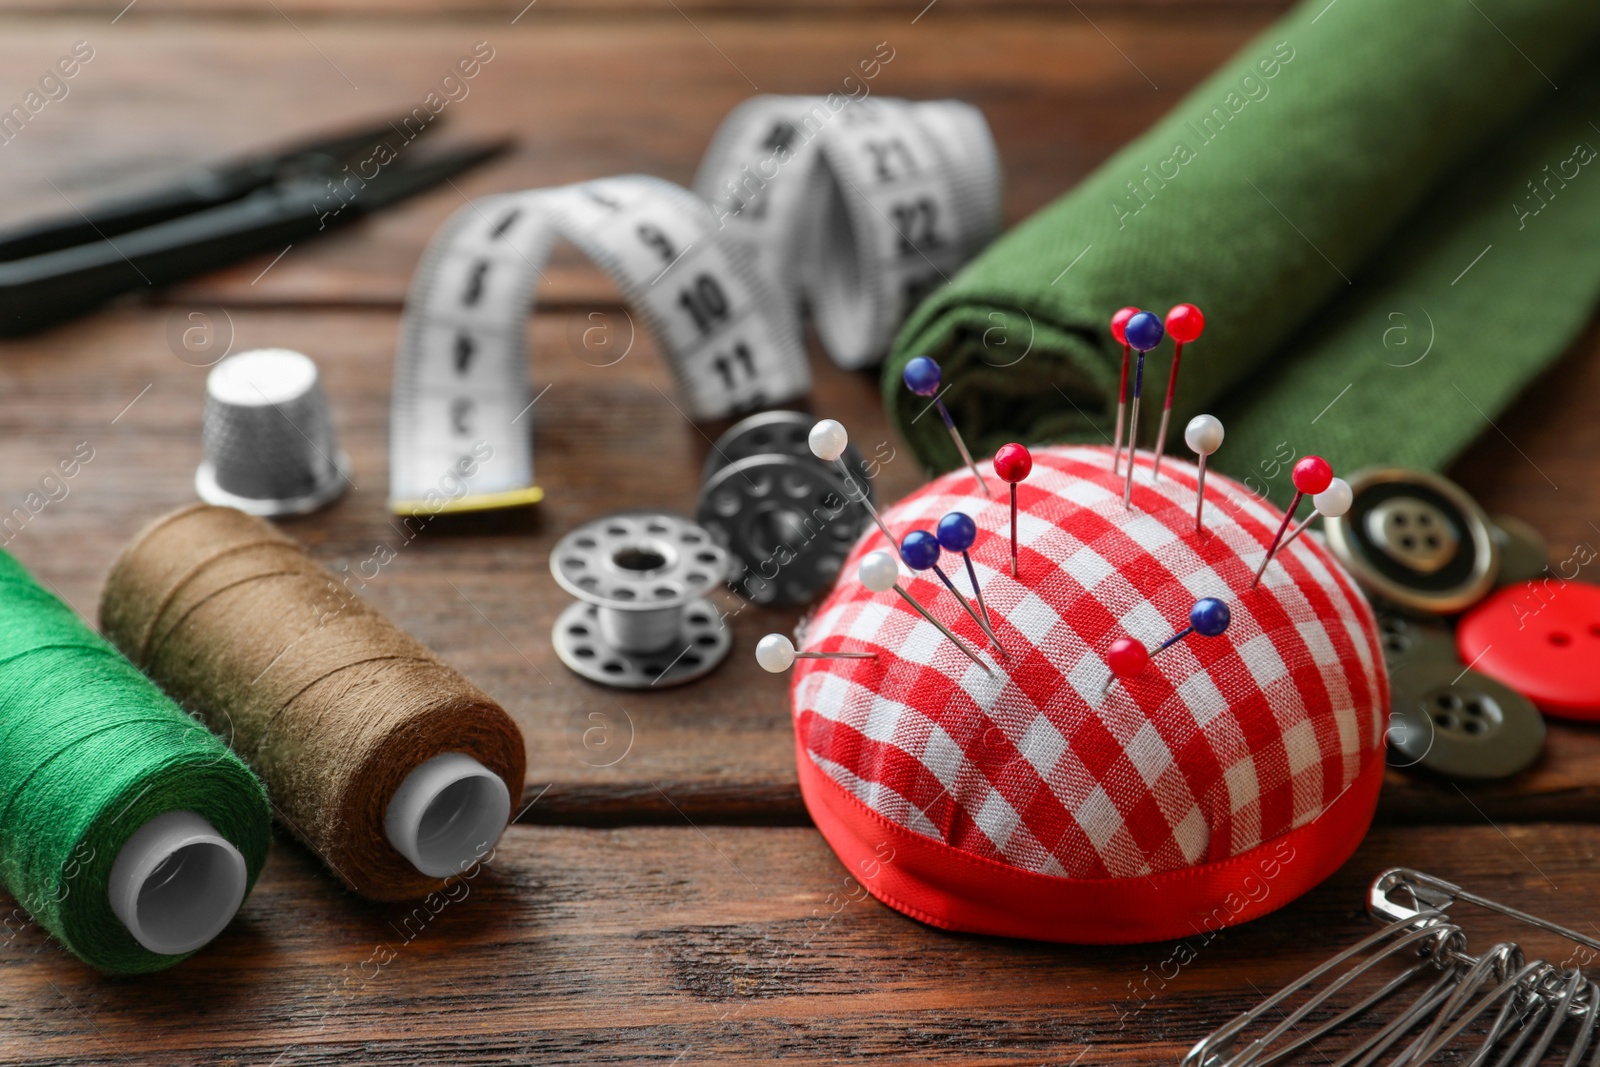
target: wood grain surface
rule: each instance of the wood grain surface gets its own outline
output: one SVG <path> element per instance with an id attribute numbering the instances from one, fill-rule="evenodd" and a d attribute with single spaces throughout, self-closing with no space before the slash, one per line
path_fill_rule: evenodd
<path id="1" fill-rule="evenodd" d="M 1167 943 L 1089 949 L 946 933 L 903 917 L 869 898 L 812 829 L 694 827 L 598 830 L 514 826 L 487 864 L 430 907 L 378 906 L 343 893 L 296 844 L 277 842 L 261 882 L 230 929 L 199 955 L 172 971 L 136 979 L 106 980 L 72 959 L 33 926 L 16 929 L 0 947 L 0 1053 L 8 1064 L 96 1067 L 124 1064 L 538 1064 L 830 1062 L 1004 1064 L 1175 1064 L 1196 1039 L 1373 929 L 1363 910 L 1371 877 L 1393 865 L 1415 866 L 1551 920 L 1581 925 L 1600 903 L 1593 877 L 1600 827 L 1533 825 L 1508 828 L 1380 828 L 1336 877 L 1280 912 L 1241 927 Z M 1473 917 L 1462 920 L 1477 951 L 1504 935 L 1521 939 L 1533 954 L 1567 953 L 1570 948 Z"/>
<path id="2" fill-rule="evenodd" d="M 874 93 L 971 99 L 986 111 L 1006 169 L 1006 220 L 1016 222 L 1071 185 L 1148 124 L 1285 5 L 1279 0 L 1008 0 L 776 0 L 509 0 L 0 0 L 0 103 L 17 98 L 78 39 L 97 49 L 70 90 L 0 151 L 0 223 L 67 210 L 215 159 L 415 106 L 456 58 L 487 39 L 497 55 L 447 117 L 440 144 L 514 133 L 519 147 L 505 159 L 360 225 L 21 341 L 0 342 L 0 510 L 10 512 L 53 464 L 86 440 L 95 458 L 5 546 L 91 620 L 109 558 L 148 519 L 192 500 L 205 367 L 226 351 L 266 345 L 300 348 L 319 360 L 357 487 L 329 510 L 285 525 L 331 568 L 352 568 L 384 543 L 397 553 L 363 594 L 501 700 L 525 730 L 530 757 L 523 818 L 465 898 L 423 922 L 341 893 L 296 844 L 281 840 L 241 918 L 212 948 L 170 973 L 130 982 L 100 979 L 15 917 L 0 936 L 0 1064 L 183 1064 L 740 1062 L 1171 1063 L 1200 1035 L 1368 928 L 1360 908 L 1365 882 L 1382 867 L 1406 861 L 1557 920 L 1588 921 L 1600 820 L 1600 729 L 1553 723 L 1542 762 L 1510 782 L 1467 788 L 1391 770 L 1373 837 L 1336 878 L 1281 913 L 1219 937 L 1156 994 L 1140 993 L 1173 946 L 1084 949 L 945 935 L 864 900 L 808 822 L 796 785 L 784 679 L 759 672 L 750 653 L 760 634 L 793 626 L 799 611 L 746 608 L 734 614 L 735 653 L 707 682 L 668 692 L 611 691 L 577 679 L 552 654 L 548 633 L 566 599 L 548 577 L 548 549 L 574 524 L 626 507 L 693 511 L 701 461 L 720 426 L 694 426 L 677 411 L 671 378 L 647 335 L 618 366 L 591 366 L 574 338 L 599 315 L 625 322 L 612 286 L 570 250 L 559 250 L 540 291 L 528 371 L 537 391 L 536 471 L 548 497 L 536 510 L 439 521 L 408 542 L 386 516 L 388 397 L 399 305 L 416 259 L 439 223 L 470 196 L 640 170 L 687 183 L 721 117 L 752 92 L 825 92 L 881 40 L 897 49 Z M 1557 560 L 1600 538 L 1600 336 L 1591 330 L 1451 471 L 1491 511 L 1520 515 L 1545 532 Z M 836 370 L 813 347 L 814 411 L 843 419 L 858 439 L 899 448 L 879 487 L 892 500 L 926 478 L 884 423 L 874 375 Z"/>

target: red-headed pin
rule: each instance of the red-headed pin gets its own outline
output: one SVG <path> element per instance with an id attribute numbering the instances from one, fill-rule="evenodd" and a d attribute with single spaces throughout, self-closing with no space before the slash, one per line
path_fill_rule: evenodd
<path id="1" fill-rule="evenodd" d="M 1221 635 L 1231 623 L 1231 614 L 1226 604 L 1216 598 L 1203 598 L 1196 601 L 1189 614 L 1189 625 L 1166 640 L 1153 652 L 1147 651 L 1141 643 L 1130 637 L 1118 638 L 1109 646 L 1106 657 L 1111 673 L 1102 689 L 1103 696 L 1118 678 L 1127 678 L 1143 672 L 1152 658 L 1191 634 L 1212 637 Z"/>
<path id="2" fill-rule="evenodd" d="M 1278 546 L 1273 555 L 1284 550 L 1318 517 L 1330 518 L 1342 516 L 1348 511 L 1353 502 L 1353 492 L 1350 486 L 1342 479 L 1334 477 L 1326 489 L 1319 493 L 1313 495 L 1314 513 L 1293 528 Z"/>
<path id="3" fill-rule="evenodd" d="M 917 356 L 907 362 L 902 375 L 905 385 L 916 395 L 931 398 L 961 456 L 986 497 L 993 496 L 978 470 L 951 416 L 939 396 L 940 390 L 941 370 L 937 362 L 926 356 Z"/>
<path id="4" fill-rule="evenodd" d="M 1202 532 L 1202 518 L 1206 465 L 1208 457 L 1220 448 L 1224 438 L 1224 429 L 1221 421 L 1210 415 L 1199 415 L 1191 419 L 1185 430 L 1186 445 L 1198 456 L 1197 499 L 1195 521 L 1196 534 Z"/>
<path id="5" fill-rule="evenodd" d="M 1258 584 L 1267 566 L 1277 549 L 1303 497 L 1307 495 L 1317 495 L 1328 489 L 1333 481 L 1332 467 L 1320 456 L 1308 455 L 1299 460 L 1293 467 L 1292 478 L 1296 493 L 1252 582 L 1252 589 Z"/>
<path id="6" fill-rule="evenodd" d="M 1199 339 L 1204 327 L 1204 317 L 1199 308 L 1192 304 L 1182 303 L 1169 310 L 1165 322 L 1166 332 L 1174 339 L 1175 347 L 1158 435 L 1152 474 L 1152 481 L 1159 479 L 1160 467 L 1167 435 L 1176 383 L 1184 345 Z"/>
<path id="7" fill-rule="evenodd" d="M 1128 384 L 1131 348 L 1126 339 L 1125 328 L 1127 321 L 1139 312 L 1138 308 L 1130 306 L 1118 310 L 1110 320 L 1110 331 L 1113 337 L 1123 348 L 1119 389 L 1119 404 L 1115 426 L 1113 474 L 1120 473 L 1120 460 L 1122 452 L 1128 401 Z"/>
<path id="8" fill-rule="evenodd" d="M 1010 443 L 1003 446 L 997 451 L 993 465 L 996 476 L 1010 485 L 1011 537 L 1011 576 L 1016 578 L 1018 553 L 1017 540 L 1017 483 L 1027 478 L 1031 471 L 1033 463 L 1029 449 L 1018 443 Z"/>
<path id="9" fill-rule="evenodd" d="M 755 653 L 758 664 L 768 672 L 781 673 L 791 668 L 797 659 L 877 659 L 877 654 L 873 652 L 798 652 L 790 639 L 781 633 L 773 633 L 765 636 L 758 642 Z"/>
<path id="10" fill-rule="evenodd" d="M 1128 438 L 1129 466 L 1126 477 L 1124 501 L 1125 509 L 1131 509 L 1131 496 L 1136 453 L 1139 411 L 1142 388 L 1142 376 L 1145 354 L 1160 344 L 1164 331 L 1161 320 L 1151 312 L 1141 311 L 1130 318 L 1124 326 L 1124 335 L 1129 345 L 1139 353 L 1136 364 Z"/>
<path id="11" fill-rule="evenodd" d="M 899 585 L 899 561 L 887 551 L 878 550 L 868 554 L 862 558 L 858 566 L 858 578 L 863 586 L 874 592 L 886 592 L 892 589 L 928 621 L 936 627 L 976 664 L 989 673 L 994 673 L 968 645 L 935 618 Z"/>

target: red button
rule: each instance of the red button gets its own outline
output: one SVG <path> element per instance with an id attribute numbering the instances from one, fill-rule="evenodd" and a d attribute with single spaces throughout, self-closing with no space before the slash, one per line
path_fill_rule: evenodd
<path id="1" fill-rule="evenodd" d="M 1457 631 L 1457 648 L 1463 662 L 1522 693 L 1549 715 L 1588 720 L 1600 720 L 1600 586 L 1546 578 L 1500 589 L 1463 617 Z"/>

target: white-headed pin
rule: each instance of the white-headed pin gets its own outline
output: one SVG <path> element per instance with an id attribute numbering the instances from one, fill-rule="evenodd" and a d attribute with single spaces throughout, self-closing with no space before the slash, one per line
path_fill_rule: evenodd
<path id="1" fill-rule="evenodd" d="M 864 486 L 858 487 L 855 476 L 842 457 L 849 442 L 848 432 L 840 422 L 832 419 L 825 419 L 816 423 L 809 433 L 808 444 L 813 454 L 825 462 L 833 463 L 844 477 L 847 490 L 855 492 L 853 498 L 862 504 L 891 545 L 898 545 L 895 538 L 869 499 Z"/>
<path id="2" fill-rule="evenodd" d="M 865 555 L 858 565 L 858 577 L 862 585 L 874 592 L 886 592 L 892 589 L 928 621 L 936 627 L 975 663 L 991 675 L 993 670 L 980 659 L 976 652 L 939 621 L 898 584 L 899 562 L 893 555 L 886 551 L 879 550 Z"/>
<path id="3" fill-rule="evenodd" d="M 789 637 L 779 633 L 770 633 L 758 642 L 755 652 L 757 662 L 765 670 L 772 673 L 781 673 L 789 670 L 797 659 L 876 659 L 878 654 L 871 652 L 798 652 Z"/>
<path id="4" fill-rule="evenodd" d="M 1196 534 L 1202 532 L 1202 517 L 1207 458 L 1219 449 L 1224 439 L 1224 428 L 1220 420 L 1206 413 L 1192 418 L 1185 428 L 1185 440 L 1187 445 L 1198 457 L 1197 497 L 1195 521 Z"/>

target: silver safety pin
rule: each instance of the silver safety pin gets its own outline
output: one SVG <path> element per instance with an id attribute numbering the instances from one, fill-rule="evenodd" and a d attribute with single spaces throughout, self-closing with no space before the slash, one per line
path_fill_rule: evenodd
<path id="1" fill-rule="evenodd" d="M 1562 967 L 1543 960 L 1526 960 L 1520 944 L 1504 941 L 1475 956 L 1451 906 L 1465 902 L 1600 951 L 1600 940 L 1479 895 L 1436 877 L 1404 867 L 1383 871 L 1368 888 L 1368 911 L 1383 927 L 1317 967 L 1198 1042 L 1183 1060 L 1183 1067 L 1266 1067 L 1295 1061 L 1296 1054 L 1316 1046 L 1315 1064 L 1349 1067 L 1421 1067 L 1453 1048 L 1452 1061 L 1468 1067 L 1534 1067 L 1545 1059 L 1565 1030 L 1571 1033 L 1562 1061 L 1565 1067 L 1600 1067 L 1600 1042 L 1596 1042 L 1600 1003 L 1600 986 L 1577 967 Z M 1335 1052 L 1316 1043 L 1383 1009 L 1390 1017 L 1365 1020 L 1376 1028 Z M 1403 967 L 1369 991 L 1365 980 L 1382 973 L 1376 969 L 1396 961 Z"/>

